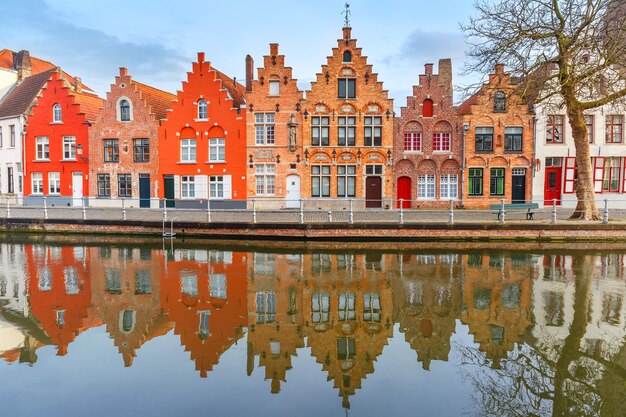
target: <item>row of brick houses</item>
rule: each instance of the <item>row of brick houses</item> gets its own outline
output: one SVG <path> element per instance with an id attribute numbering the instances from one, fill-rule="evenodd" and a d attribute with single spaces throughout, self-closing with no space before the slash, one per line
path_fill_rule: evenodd
<path id="1" fill-rule="evenodd" d="M 245 86 L 218 70 L 200 52 L 176 95 L 135 81 L 123 67 L 103 100 L 80 81 L 52 64 L 30 56 L 27 52 L 0 51 L 0 193 L 19 204 L 34 205 L 46 204 L 62 206 L 108 206 L 226 208 L 336 208 L 447 207 L 451 201 L 458 207 L 482 207 L 502 201 L 574 204 L 575 154 L 564 110 L 528 104 L 515 94 L 516 82 L 499 64 L 478 91 L 459 106 L 454 105 L 452 61 L 440 59 L 437 74 L 433 64 L 427 64 L 405 105 L 395 114 L 393 102 L 347 26 L 307 92 L 301 91 L 277 44 L 272 44 L 255 75 L 253 59 L 247 55 Z M 624 111 L 605 107 L 588 117 L 598 193 L 608 193 L 606 198 L 626 200 L 626 158 L 622 134 Z"/>

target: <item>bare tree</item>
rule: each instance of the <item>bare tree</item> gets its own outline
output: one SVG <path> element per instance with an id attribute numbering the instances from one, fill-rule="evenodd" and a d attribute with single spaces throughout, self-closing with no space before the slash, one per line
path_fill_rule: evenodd
<path id="1" fill-rule="evenodd" d="M 484 73 L 498 63 L 505 64 L 512 74 L 524 80 L 520 85 L 520 94 L 530 102 L 538 103 L 545 102 L 557 103 L 564 108 L 571 126 L 576 150 L 577 178 L 576 192 L 578 203 L 572 218 L 588 220 L 600 218 L 595 202 L 594 178 L 584 116 L 585 111 L 619 101 L 626 96 L 625 72 L 622 67 L 626 50 L 624 16 L 626 1 L 622 0 L 476 0 L 476 15 L 460 27 L 465 31 L 470 45 L 468 71 Z"/>

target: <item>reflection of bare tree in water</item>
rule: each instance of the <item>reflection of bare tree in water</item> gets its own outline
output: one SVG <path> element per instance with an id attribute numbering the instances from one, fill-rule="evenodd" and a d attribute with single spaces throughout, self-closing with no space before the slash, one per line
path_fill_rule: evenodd
<path id="1" fill-rule="evenodd" d="M 626 407 L 624 393 L 626 389 L 626 353 L 624 348 L 612 361 L 604 358 L 601 351 L 590 351 L 582 346 L 590 317 L 590 304 L 595 256 L 587 255 L 574 258 L 575 286 L 574 314 L 568 334 L 562 342 L 557 357 L 548 349 L 539 348 L 529 336 L 526 344 L 520 344 L 504 358 L 491 361 L 475 347 L 456 344 L 456 350 L 459 354 L 463 376 L 472 383 L 475 389 L 473 397 L 476 404 L 475 415 L 503 416 L 626 416 Z"/>

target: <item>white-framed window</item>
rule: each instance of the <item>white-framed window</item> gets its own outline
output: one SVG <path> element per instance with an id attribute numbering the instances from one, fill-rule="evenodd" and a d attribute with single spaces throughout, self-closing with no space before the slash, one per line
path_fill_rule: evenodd
<path id="1" fill-rule="evenodd" d="M 64 277 L 66 292 L 67 295 L 75 295 L 79 293 L 79 282 L 77 269 L 74 267 L 64 267 Z"/>
<path id="2" fill-rule="evenodd" d="M 373 117 L 364 117 L 364 146 L 382 146 L 382 117 L 378 116 Z"/>
<path id="3" fill-rule="evenodd" d="M 0 148 L 4 147 L 3 146 L 3 128 L 4 127 L 0 126 Z"/>
<path id="4" fill-rule="evenodd" d="M 36 140 L 36 160 L 49 160 L 49 138 L 47 137 L 37 137 Z"/>
<path id="5" fill-rule="evenodd" d="M 356 142 L 356 117 L 352 116 L 343 116 L 338 118 L 338 139 L 337 146 L 355 146 Z"/>
<path id="6" fill-rule="evenodd" d="M 63 136 L 63 158 L 66 160 L 76 160 L 76 138 L 73 136 Z"/>
<path id="7" fill-rule="evenodd" d="M 356 197 L 356 165 L 337 165 L 337 197 Z"/>
<path id="8" fill-rule="evenodd" d="M 329 125 L 330 121 L 330 118 L 325 116 L 321 117 L 316 116 L 311 118 L 311 142 L 312 146 L 329 146 L 329 135 L 330 129 Z"/>
<path id="9" fill-rule="evenodd" d="M 62 121 L 62 108 L 61 104 L 57 104 L 59 103 L 53 105 L 53 123 L 61 123 Z"/>
<path id="10" fill-rule="evenodd" d="M 65 310 L 56 310 L 56 323 L 59 327 L 63 327 L 65 324 Z"/>
<path id="11" fill-rule="evenodd" d="M 269 82 L 269 95 L 272 96 L 279 96 L 280 94 L 280 81 L 277 79 L 271 79 Z"/>
<path id="12" fill-rule="evenodd" d="M 43 176 L 41 172 L 33 172 L 31 174 L 32 190 L 32 194 L 43 194 Z"/>
<path id="13" fill-rule="evenodd" d="M 16 132 L 15 125 L 11 125 L 9 126 L 10 134 L 10 145 L 8 145 L 12 148 L 15 147 L 16 143 Z"/>
<path id="14" fill-rule="evenodd" d="M 440 176 L 440 198 L 447 200 L 454 200 L 458 199 L 458 175 L 454 174 L 445 174 Z"/>
<path id="15" fill-rule="evenodd" d="M 209 162 L 225 162 L 225 138 L 209 138 Z"/>
<path id="16" fill-rule="evenodd" d="M 187 296 L 196 297 L 198 293 L 197 273 L 193 271 L 189 270 L 182 270 L 181 273 L 181 286 L 182 294 Z"/>
<path id="17" fill-rule="evenodd" d="M 224 176 L 209 176 L 209 199 L 224 199 Z"/>
<path id="18" fill-rule="evenodd" d="M 200 311 L 199 314 L 199 335 L 201 339 L 207 338 L 210 334 L 209 319 L 210 315 L 210 311 Z"/>
<path id="19" fill-rule="evenodd" d="M 227 299 L 227 293 L 226 274 L 210 274 L 210 297 L 212 298 Z"/>
<path id="20" fill-rule="evenodd" d="M 421 132 L 404 132 L 404 152 L 418 152 L 422 150 L 422 136 Z"/>
<path id="21" fill-rule="evenodd" d="M 49 194 L 60 194 L 60 172 L 49 172 L 48 175 Z"/>
<path id="22" fill-rule="evenodd" d="M 418 199 L 435 199 L 435 174 L 423 174 L 418 176 Z"/>
<path id="23" fill-rule="evenodd" d="M 433 151 L 438 152 L 449 152 L 451 148 L 451 136 L 450 132 L 433 132 Z"/>
<path id="24" fill-rule="evenodd" d="M 258 324 L 267 323 L 271 323 L 276 321 L 276 292 L 269 292 L 263 291 L 256 293 L 256 306 L 257 322 Z"/>
<path id="25" fill-rule="evenodd" d="M 275 193 L 275 164 L 257 164 L 255 176 L 256 180 L 256 195 L 265 196 L 273 196 Z"/>
<path id="26" fill-rule="evenodd" d="M 197 118 L 200 120 L 206 120 L 208 119 L 207 106 L 207 101 L 204 99 L 202 99 L 198 101 L 198 111 Z"/>
<path id="27" fill-rule="evenodd" d="M 312 183 L 311 188 L 311 197 L 330 197 L 330 165 L 312 165 L 311 168 L 311 179 Z"/>
<path id="28" fill-rule="evenodd" d="M 196 162 L 196 139 L 180 139 L 180 162 Z"/>
<path id="29" fill-rule="evenodd" d="M 131 105 L 129 100 L 125 99 L 121 99 L 119 102 L 119 120 L 122 121 L 131 121 L 132 119 Z"/>
<path id="30" fill-rule="evenodd" d="M 255 116 L 255 141 L 256 145 L 273 145 L 275 142 L 275 113 L 256 113 Z"/>
<path id="31" fill-rule="evenodd" d="M 186 199 L 195 198 L 195 176 L 181 176 L 181 198 Z"/>

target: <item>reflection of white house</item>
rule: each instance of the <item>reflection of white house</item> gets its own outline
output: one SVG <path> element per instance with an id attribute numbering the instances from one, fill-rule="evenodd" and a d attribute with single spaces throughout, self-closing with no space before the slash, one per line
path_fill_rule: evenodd
<path id="1" fill-rule="evenodd" d="M 553 102 L 539 103 L 535 105 L 536 121 L 535 147 L 536 151 L 535 169 L 533 181 L 533 201 L 547 205 L 551 205 L 554 198 L 559 206 L 574 207 L 576 202 L 575 188 L 577 173 L 575 158 L 576 154 L 572 132 L 565 110 L 555 98 Z M 626 203 L 626 139 L 624 135 L 625 109 L 610 104 L 586 112 L 585 121 L 589 132 L 590 152 L 597 201 L 606 199 L 614 205 Z"/>
<path id="2" fill-rule="evenodd" d="M 26 274 L 24 270 L 25 261 L 24 258 L 24 248 L 22 245 L 1 243 L 0 246 L 0 308 L 10 310 L 25 317 L 29 317 L 29 310 L 26 289 Z"/>
<path id="3" fill-rule="evenodd" d="M 24 347 L 26 336 L 20 328 L 13 324 L 5 321 L 0 318 L 0 358 L 4 357 L 6 352 L 14 351 L 20 349 Z"/>

